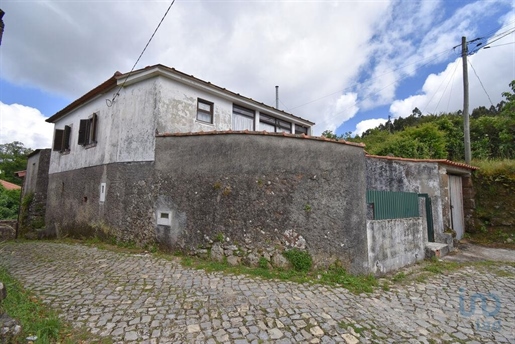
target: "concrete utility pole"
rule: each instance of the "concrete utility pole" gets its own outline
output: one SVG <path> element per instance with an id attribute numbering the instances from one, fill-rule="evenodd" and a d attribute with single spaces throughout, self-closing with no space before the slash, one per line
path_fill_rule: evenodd
<path id="1" fill-rule="evenodd" d="M 468 67 L 467 62 L 468 48 L 467 44 L 466 37 L 462 37 L 462 51 L 463 73 L 463 79 L 464 99 L 463 112 L 464 134 L 465 161 L 469 165 L 471 161 L 471 147 L 470 136 L 469 113 L 469 96 L 468 73 Z"/>

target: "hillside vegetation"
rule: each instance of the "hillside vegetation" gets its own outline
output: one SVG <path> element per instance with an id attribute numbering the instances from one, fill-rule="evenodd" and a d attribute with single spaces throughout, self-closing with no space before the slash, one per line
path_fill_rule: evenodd
<path id="1" fill-rule="evenodd" d="M 467 228 L 469 239 L 480 243 L 501 245 L 515 248 L 515 172 L 515 80 L 510 83 L 510 92 L 503 93 L 504 100 L 495 106 L 486 107 L 482 106 L 473 110 L 470 117 L 470 126 L 471 148 L 473 160 L 471 164 L 481 168 L 473 173 L 476 209 L 473 228 Z M 404 118 L 401 117 L 369 130 L 357 137 L 350 137 L 350 133 L 338 136 L 329 131 L 324 132 L 323 135 L 332 138 L 365 143 L 367 152 L 376 155 L 390 155 L 407 158 L 434 159 L 447 159 L 455 161 L 464 161 L 464 148 L 463 117 L 461 112 L 424 115 L 416 107 L 411 114 Z"/>
<path id="2" fill-rule="evenodd" d="M 464 141 L 462 112 L 422 115 L 419 109 L 415 108 L 412 113 L 405 118 L 401 117 L 372 129 L 367 130 L 359 136 L 352 138 L 349 133 L 339 136 L 334 135 L 331 131 L 325 131 L 322 135 L 331 138 L 365 143 L 367 152 L 376 155 L 390 155 L 409 158 L 432 158 L 437 159 L 444 158 L 456 161 L 464 161 Z M 470 124 L 471 149 L 473 158 L 480 160 L 503 159 L 515 159 L 515 80 L 510 83 L 511 92 L 503 93 L 504 100 L 495 106 L 488 108 L 481 106 L 471 111 Z"/>

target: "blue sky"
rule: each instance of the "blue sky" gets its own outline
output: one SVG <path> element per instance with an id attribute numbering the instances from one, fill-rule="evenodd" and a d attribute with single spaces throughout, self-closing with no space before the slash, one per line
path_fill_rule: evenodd
<path id="1" fill-rule="evenodd" d="M 490 105 L 487 93 L 495 105 L 501 100 L 501 94 L 515 78 L 515 32 L 515 6 L 512 0 L 447 1 L 440 0 L 402 1 L 212 1 L 177 0 L 137 67 L 161 63 L 270 105 L 275 105 L 275 84 L 280 86 L 280 108 L 316 122 L 315 135 L 327 129 L 340 133 L 348 132 L 359 133 L 386 121 L 388 117 L 408 116 L 415 106 L 427 113 L 456 111 L 462 108 L 462 76 L 459 49 L 451 49 L 461 43 L 461 35 L 471 39 L 482 36 L 485 42 L 501 37 L 499 33 L 509 34 L 493 43 L 491 49 L 481 50 L 468 58 L 485 87 L 486 93 L 469 65 L 471 108 Z M 17 140 L 34 149 L 50 147 L 53 127 L 44 120 L 108 78 L 116 71 L 128 72 L 170 3 L 161 1 L 25 1 L 4 0 L 0 6 L 6 13 L 4 17 L 5 29 L 0 50 L 0 144 Z"/>

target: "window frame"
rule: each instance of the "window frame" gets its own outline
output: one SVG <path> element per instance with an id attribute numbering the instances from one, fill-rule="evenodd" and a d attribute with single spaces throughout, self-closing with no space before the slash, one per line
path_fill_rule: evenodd
<path id="1" fill-rule="evenodd" d="M 285 120 L 280 119 L 270 115 L 266 113 L 260 113 L 260 117 L 259 122 L 262 123 L 269 125 L 274 126 L 274 131 L 275 133 L 282 132 L 291 133 L 292 131 L 292 123 Z"/>
<path id="2" fill-rule="evenodd" d="M 309 131 L 309 128 L 298 124 L 295 124 L 295 134 L 297 135 L 301 135 L 303 134 L 308 135 Z M 302 128 L 304 130 L 299 130 Z"/>
<path id="3" fill-rule="evenodd" d="M 252 127 L 251 131 L 255 130 L 256 123 L 255 125 L 256 111 L 254 110 L 240 105 L 234 104 L 233 105 L 232 117 L 233 128 L 234 126 L 235 115 L 236 115 L 248 118 L 248 119 L 252 119 Z M 231 128 L 234 130 L 249 130 L 247 129 L 241 129 Z"/>
<path id="4" fill-rule="evenodd" d="M 200 98 L 198 98 L 197 101 L 197 109 L 196 120 L 203 123 L 212 124 L 214 123 L 214 103 Z M 202 119 L 199 118 L 199 112 L 200 114 L 209 115 L 210 117 L 210 121 L 206 121 Z M 208 111 L 205 110 L 200 107 L 201 104 L 209 106 L 210 110 Z"/>
<path id="5" fill-rule="evenodd" d="M 78 144 L 86 148 L 92 147 L 96 146 L 97 142 L 98 118 L 98 113 L 94 113 L 87 119 L 81 119 L 80 121 L 78 139 Z"/>
<path id="6" fill-rule="evenodd" d="M 58 151 L 61 153 L 69 153 L 70 151 L 70 142 L 72 127 L 67 125 L 65 125 L 63 129 L 55 129 L 53 147 L 53 151 Z"/>

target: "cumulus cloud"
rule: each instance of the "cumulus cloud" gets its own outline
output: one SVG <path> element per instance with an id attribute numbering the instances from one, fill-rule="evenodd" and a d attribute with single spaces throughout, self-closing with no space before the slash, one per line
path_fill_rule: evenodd
<path id="1" fill-rule="evenodd" d="M 23 142 L 25 147 L 34 149 L 50 147 L 53 134 L 53 125 L 45 122 L 45 118 L 41 112 L 37 109 L 17 104 L 5 104 L 0 101 L 0 143 L 9 143 L 15 141 Z"/>
<path id="2" fill-rule="evenodd" d="M 515 33 L 492 44 L 492 48 L 479 50 L 476 54 L 468 57 L 469 101 L 469 107 L 470 111 L 479 106 L 497 105 L 502 99 L 502 93 L 509 90 L 509 83 L 515 79 L 515 57 L 512 43 L 514 43 Z M 460 58 L 448 64 L 443 72 L 436 74 L 430 74 L 425 81 L 421 93 L 403 99 L 395 100 L 390 107 L 390 112 L 394 118 L 411 114 L 412 110 L 417 107 L 425 114 L 429 113 L 436 114 L 463 110 L 463 79 L 462 60 Z M 513 14 L 505 18 L 505 23 L 511 23 L 515 18 Z"/>
<path id="3" fill-rule="evenodd" d="M 325 111 L 323 115 L 318 117 L 317 122 L 314 133 L 316 135 L 320 135 L 323 131 L 328 130 L 335 132 L 337 124 L 345 121 L 355 116 L 359 109 L 357 105 L 357 93 L 346 93 L 335 99 L 333 104 Z"/>
<path id="4" fill-rule="evenodd" d="M 353 133 L 352 131 L 352 136 L 360 135 L 367 130 L 370 129 L 374 128 L 382 124 L 384 124 L 388 121 L 385 119 L 379 118 L 377 119 L 368 119 L 360 122 L 356 125 L 356 129 Z"/>
<path id="5" fill-rule="evenodd" d="M 352 84 L 369 55 L 367 43 L 374 34 L 375 27 L 388 9 L 390 2 L 301 2 L 279 1 L 230 2 L 184 1 L 175 4 L 137 67 L 161 63 L 271 105 L 275 103 L 275 84 L 280 86 L 281 109 L 319 123 L 315 130 L 320 132 L 329 127 L 335 127 L 348 118 L 346 113 L 333 113 L 334 102 L 344 89 Z M 87 2 L 74 0 L 63 2 L 9 2 L 4 5 L 6 29 L 2 46 L 2 77 L 13 83 L 30 85 L 74 99 L 85 93 L 118 70 L 125 72 L 130 69 L 165 11 L 168 4 L 160 2 Z M 304 104 L 314 99 L 320 100 Z"/>

